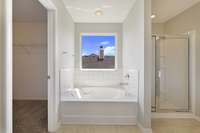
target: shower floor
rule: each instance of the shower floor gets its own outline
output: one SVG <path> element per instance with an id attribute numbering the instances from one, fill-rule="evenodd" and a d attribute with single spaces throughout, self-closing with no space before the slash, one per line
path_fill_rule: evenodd
<path id="1" fill-rule="evenodd" d="M 156 112 L 161 113 L 169 113 L 182 112 L 189 112 L 188 109 L 181 110 L 173 109 L 168 108 L 170 109 L 164 109 L 160 108 L 160 101 L 159 103 L 160 99 L 157 95 L 156 99 L 157 103 L 156 101 L 156 105 L 157 109 L 156 107 Z"/>
<path id="2" fill-rule="evenodd" d="M 47 101 L 34 101 L 18 100 L 14 100 L 13 105 L 13 133 L 47 133 Z"/>

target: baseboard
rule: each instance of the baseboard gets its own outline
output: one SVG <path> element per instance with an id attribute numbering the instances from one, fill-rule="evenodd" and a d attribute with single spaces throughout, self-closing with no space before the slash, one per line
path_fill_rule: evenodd
<path id="1" fill-rule="evenodd" d="M 200 122 L 200 117 L 196 116 L 193 117 L 193 118 L 198 121 Z"/>
<path id="2" fill-rule="evenodd" d="M 176 113 L 152 113 L 152 118 L 156 118 L 154 119 L 159 118 L 171 119 L 169 118 L 173 119 L 186 118 L 193 118 L 193 114 L 191 113 L 182 113 L 178 112 Z"/>
<path id="3" fill-rule="evenodd" d="M 59 121 L 58 123 L 57 121 L 56 128 L 56 132 L 61 126 L 61 121 Z"/>
<path id="4" fill-rule="evenodd" d="M 53 129 L 48 129 L 48 133 L 56 133 L 59 129 L 61 126 L 61 122 L 60 121 L 55 123 L 55 127 L 51 128 Z"/>
<path id="5" fill-rule="evenodd" d="M 153 133 L 152 129 L 150 128 L 145 128 L 141 125 L 143 124 L 137 123 L 137 125 L 140 129 L 142 133 Z"/>
<path id="6" fill-rule="evenodd" d="M 64 115 L 66 116 L 62 116 L 62 124 L 81 124 L 85 125 L 83 124 L 90 125 L 136 125 L 137 121 L 137 117 L 135 116 L 101 116 L 97 115 L 99 116 L 83 115 Z"/>

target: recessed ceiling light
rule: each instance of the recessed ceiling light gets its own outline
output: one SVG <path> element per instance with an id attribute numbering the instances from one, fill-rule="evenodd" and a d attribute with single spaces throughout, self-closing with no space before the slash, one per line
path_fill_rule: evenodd
<path id="1" fill-rule="evenodd" d="M 96 10 L 95 13 L 96 16 L 102 16 L 103 15 L 103 11 L 101 10 Z"/>
<path id="2" fill-rule="evenodd" d="M 152 19 L 156 18 L 156 16 L 157 15 L 153 14 L 151 16 Z"/>

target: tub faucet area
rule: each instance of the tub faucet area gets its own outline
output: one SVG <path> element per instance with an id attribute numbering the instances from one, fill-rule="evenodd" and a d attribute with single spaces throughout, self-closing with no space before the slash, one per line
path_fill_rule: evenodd
<path id="1" fill-rule="evenodd" d="M 128 86 L 130 84 L 127 82 L 122 82 L 121 81 L 120 86 Z"/>
<path id="2" fill-rule="evenodd" d="M 126 74 L 124 77 L 127 79 L 131 78 L 130 77 L 130 74 Z"/>

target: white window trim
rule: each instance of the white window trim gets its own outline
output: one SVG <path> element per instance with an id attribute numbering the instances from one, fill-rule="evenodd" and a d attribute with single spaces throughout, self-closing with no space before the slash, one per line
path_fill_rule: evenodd
<path id="1" fill-rule="evenodd" d="M 118 69 L 118 37 L 117 33 L 80 33 L 80 40 L 79 44 L 80 48 L 79 51 L 79 59 L 80 63 L 79 61 L 80 64 L 79 64 L 81 72 L 82 71 L 117 71 Z M 115 68 L 111 69 L 88 69 L 82 68 L 82 36 L 86 36 L 84 35 L 99 36 L 115 36 Z"/>

